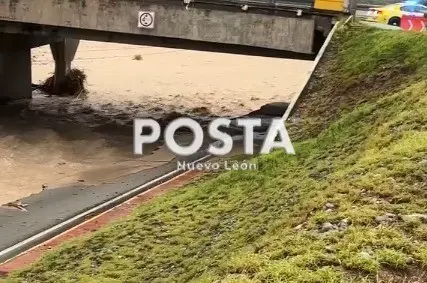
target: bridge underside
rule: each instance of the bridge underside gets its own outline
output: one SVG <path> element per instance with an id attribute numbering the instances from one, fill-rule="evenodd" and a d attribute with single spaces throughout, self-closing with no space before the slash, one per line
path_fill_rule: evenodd
<path id="1" fill-rule="evenodd" d="M 250 8 L 244 11 L 238 7 L 221 6 L 209 7 L 199 4 L 192 4 L 186 7 L 179 1 L 164 0 L 155 2 L 131 0 L 127 1 L 83 0 L 1 0 L 0 8 L 0 97 L 12 98 L 31 97 L 31 69 L 30 48 L 50 43 L 57 65 L 55 76 L 61 77 L 68 70 L 78 44 L 70 38 L 178 48 L 279 57 L 295 57 L 296 53 L 303 58 L 315 54 L 319 43 L 332 27 L 332 15 L 315 15 L 303 12 L 300 16 L 295 11 L 255 9 Z M 150 12 L 153 17 L 150 28 L 138 27 L 140 11 Z"/>

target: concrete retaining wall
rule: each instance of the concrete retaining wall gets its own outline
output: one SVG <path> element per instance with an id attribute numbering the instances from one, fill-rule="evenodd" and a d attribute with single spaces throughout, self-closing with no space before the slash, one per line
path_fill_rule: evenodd
<path id="1" fill-rule="evenodd" d="M 190 8 L 186 10 L 184 6 L 176 5 L 144 4 L 144 1 L 94 0 L 0 0 L 0 20 L 55 26 L 141 35 L 149 35 L 153 36 L 242 45 L 305 53 L 312 53 L 315 24 L 313 17 L 296 18 L 246 12 L 236 12 Z M 154 28 L 150 29 L 138 28 L 138 11 L 146 11 L 155 12 L 154 23 Z"/>

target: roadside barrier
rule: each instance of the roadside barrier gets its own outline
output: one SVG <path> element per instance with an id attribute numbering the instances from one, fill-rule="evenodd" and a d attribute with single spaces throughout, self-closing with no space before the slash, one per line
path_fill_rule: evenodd
<path id="1" fill-rule="evenodd" d="M 405 13 L 402 15 L 400 27 L 401 25 L 402 30 L 422 32 L 426 30 L 427 22 L 427 14 L 419 13 Z"/>

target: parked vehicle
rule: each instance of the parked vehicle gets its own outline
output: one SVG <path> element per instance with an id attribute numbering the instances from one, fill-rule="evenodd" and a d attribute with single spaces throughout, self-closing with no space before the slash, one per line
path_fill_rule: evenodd
<path id="1" fill-rule="evenodd" d="M 382 7 L 370 8 L 366 20 L 374 22 L 386 24 L 396 26 L 400 26 L 401 19 L 404 12 L 418 14 L 423 14 L 421 15 L 427 14 L 427 6 L 414 2 L 403 2 L 405 3 L 400 3 L 387 5 Z"/>

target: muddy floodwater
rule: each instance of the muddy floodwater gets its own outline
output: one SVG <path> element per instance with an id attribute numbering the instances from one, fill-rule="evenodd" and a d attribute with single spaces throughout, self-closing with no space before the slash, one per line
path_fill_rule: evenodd
<path id="1" fill-rule="evenodd" d="M 300 89 L 313 62 L 182 50 L 92 42 L 81 42 L 72 66 L 83 70 L 88 77 L 87 84 L 89 92 L 86 99 L 49 97 L 38 91 L 33 92 L 34 99 L 28 107 L 14 106 L 2 107 L 0 115 L 0 204 L 11 202 L 41 191 L 81 182 L 92 185 L 113 181 L 118 177 L 156 166 L 174 158 L 161 144 L 151 146 L 145 156 L 133 156 L 132 123 L 133 118 L 152 117 L 160 120 L 169 118 L 172 113 L 181 113 L 206 122 L 216 116 L 233 117 L 246 114 L 269 102 L 287 101 Z M 52 57 L 48 46 L 32 49 L 33 82 L 38 83 L 50 76 L 54 68 Z"/>

